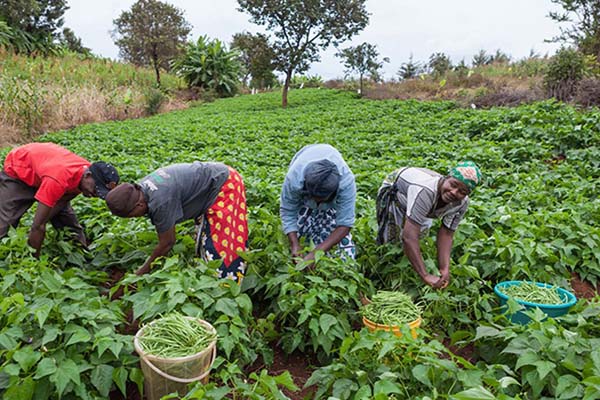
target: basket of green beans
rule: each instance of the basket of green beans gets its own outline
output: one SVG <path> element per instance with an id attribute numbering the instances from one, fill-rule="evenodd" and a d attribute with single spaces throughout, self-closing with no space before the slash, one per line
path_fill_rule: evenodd
<path id="1" fill-rule="evenodd" d="M 421 309 L 419 305 L 415 304 L 410 296 L 402 292 L 396 291 L 378 291 L 366 305 L 361 310 L 364 325 L 368 327 L 370 331 L 379 330 L 391 331 L 397 336 L 402 336 L 401 327 L 408 326 L 414 339 L 418 336 L 416 330 L 421 324 Z"/>
<path id="2" fill-rule="evenodd" d="M 523 307 L 523 310 L 538 308 L 550 317 L 557 317 L 566 314 L 569 310 L 577 301 L 575 295 L 565 289 L 552 285 L 538 282 L 518 281 L 505 281 L 497 284 L 494 289 L 495 293 L 499 297 L 501 305 L 505 311 L 507 302 L 510 297 Z M 509 315 L 510 321 L 521 324 L 526 324 L 530 322 L 530 318 L 521 311 Z"/>
<path id="3" fill-rule="evenodd" d="M 141 360 L 142 371 L 144 375 L 144 384 L 146 396 L 149 400 L 157 400 L 169 393 L 177 392 L 181 395 L 187 392 L 188 384 L 196 381 L 207 382 L 209 373 L 216 356 L 216 350 L 217 334 L 215 328 L 209 323 L 201 319 L 185 316 L 178 313 L 171 313 L 144 326 L 138 331 L 134 339 L 134 347 Z"/>

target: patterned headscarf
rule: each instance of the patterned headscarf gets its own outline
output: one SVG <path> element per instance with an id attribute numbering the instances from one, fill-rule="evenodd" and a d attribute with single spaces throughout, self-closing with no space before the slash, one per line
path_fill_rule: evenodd
<path id="1" fill-rule="evenodd" d="M 450 170 L 448 176 L 452 177 L 460 181 L 466 185 L 471 191 L 481 182 L 482 176 L 481 172 L 479 168 L 474 162 L 470 161 L 462 161 L 455 167 Z"/>

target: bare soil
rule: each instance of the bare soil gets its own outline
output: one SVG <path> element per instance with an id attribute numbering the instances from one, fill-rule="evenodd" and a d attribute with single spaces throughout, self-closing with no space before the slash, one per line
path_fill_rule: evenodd
<path id="1" fill-rule="evenodd" d="M 600 284 L 595 287 L 589 282 L 581 279 L 578 273 L 574 272 L 573 271 L 571 279 L 571 286 L 575 296 L 579 299 L 583 298 L 588 299 L 594 298 L 600 294 Z"/>

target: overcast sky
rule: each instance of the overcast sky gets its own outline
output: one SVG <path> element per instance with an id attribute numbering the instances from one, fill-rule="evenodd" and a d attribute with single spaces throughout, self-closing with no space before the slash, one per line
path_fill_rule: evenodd
<path id="1" fill-rule="evenodd" d="M 341 47 L 346 47 L 366 42 L 377 45 L 381 57 L 389 57 L 390 61 L 384 68 L 384 78 L 389 79 L 394 77 L 401 64 L 407 61 L 412 53 L 415 61 L 426 61 L 433 52 L 444 52 L 456 63 L 463 59 L 469 64 L 474 54 L 483 48 L 490 54 L 500 49 L 515 59 L 526 57 L 532 50 L 542 55 L 555 53 L 558 44 L 543 42 L 559 33 L 558 25 L 547 16 L 550 10 L 557 10 L 550 0 L 367 0 L 366 4 L 370 15 L 370 22 L 366 29 Z M 136 0 L 68 0 L 69 9 L 65 15 L 65 26 L 70 27 L 96 55 L 118 59 L 118 50 L 110 35 L 114 20 L 125 10 L 129 9 Z M 243 31 L 264 32 L 263 28 L 250 23 L 248 15 L 237 11 L 238 4 L 236 0 L 171 0 L 167 2 L 183 10 L 186 19 L 193 27 L 190 39 L 205 35 L 230 43 L 233 34 Z M 340 78 L 344 75 L 340 60 L 335 57 L 335 49 L 331 48 L 322 53 L 322 62 L 312 64 L 309 74 L 317 74 L 326 79 Z"/>

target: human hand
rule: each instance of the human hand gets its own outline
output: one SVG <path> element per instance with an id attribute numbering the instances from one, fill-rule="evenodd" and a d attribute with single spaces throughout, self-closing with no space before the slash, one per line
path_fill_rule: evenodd
<path id="1" fill-rule="evenodd" d="M 434 288 L 437 288 L 436 284 L 437 285 L 440 279 L 436 276 L 430 274 L 426 274 L 426 275 L 422 277 L 422 280 L 428 285 Z"/>
<path id="2" fill-rule="evenodd" d="M 439 288 L 442 289 L 446 288 L 448 286 L 450 279 L 450 271 L 448 270 L 444 270 L 446 271 L 439 271 L 441 272 L 441 276 L 438 282 Z"/>
<path id="3" fill-rule="evenodd" d="M 433 285 L 433 288 L 438 289 L 444 289 L 448 286 L 449 282 L 449 278 L 447 279 L 443 277 L 440 277 L 437 282 Z"/>
<path id="4" fill-rule="evenodd" d="M 305 256 L 304 256 L 303 260 L 307 265 L 307 267 L 306 268 L 310 270 L 314 270 L 315 266 L 314 260 L 315 258 L 314 252 L 310 252 Z"/>
<path id="5" fill-rule="evenodd" d="M 363 306 L 365 306 L 371 303 L 371 301 L 363 294 L 365 293 L 360 292 L 359 295 L 360 301 Z"/>
<path id="6" fill-rule="evenodd" d="M 302 256 L 302 250 L 299 245 L 292 245 L 291 250 L 292 257 L 295 263 L 297 264 Z"/>

